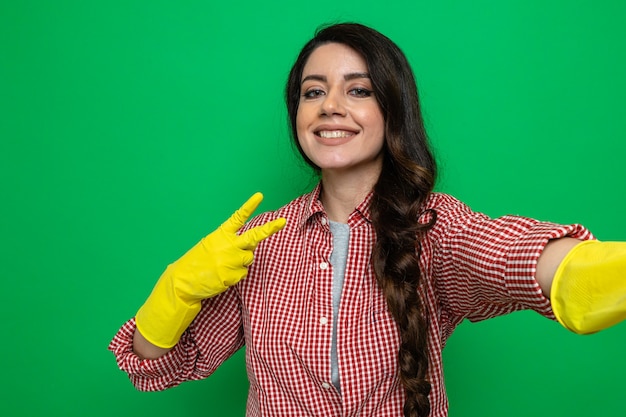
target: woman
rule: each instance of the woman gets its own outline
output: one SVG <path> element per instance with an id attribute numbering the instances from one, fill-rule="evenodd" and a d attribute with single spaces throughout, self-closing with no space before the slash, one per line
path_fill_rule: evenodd
<path id="1" fill-rule="evenodd" d="M 598 243 L 582 225 L 559 225 L 513 216 L 492 220 L 447 195 L 432 192 L 436 170 L 424 128 L 414 78 L 405 56 L 392 41 L 374 30 L 358 24 L 340 24 L 323 28 L 304 47 L 291 70 L 285 94 L 293 138 L 302 156 L 321 176 L 316 189 L 274 212 L 265 213 L 244 224 L 263 198 L 257 193 L 227 221 L 167 269 L 136 316 L 122 327 L 110 345 L 121 367 L 140 390 L 161 390 L 188 380 L 205 378 L 245 343 L 250 383 L 247 415 L 364 415 L 447 416 L 447 403 L 442 375 L 441 351 L 452 331 L 463 319 L 480 320 L 522 309 L 532 309 L 578 332 L 594 332 L 624 319 L 626 307 L 612 296 L 626 293 L 619 271 L 626 265 L 626 249 L 623 243 Z M 588 304 L 588 292 L 602 293 L 597 306 Z M 579 266 L 590 257 L 595 260 L 588 271 Z"/>

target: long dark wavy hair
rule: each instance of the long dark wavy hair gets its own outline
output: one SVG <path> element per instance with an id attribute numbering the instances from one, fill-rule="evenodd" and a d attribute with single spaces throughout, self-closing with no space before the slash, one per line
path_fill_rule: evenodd
<path id="1" fill-rule="evenodd" d="M 433 224 L 436 218 L 434 211 L 428 224 L 420 222 L 424 203 L 434 186 L 436 175 L 436 163 L 430 148 L 423 121 L 414 74 L 404 54 L 394 42 L 374 29 L 355 23 L 342 23 L 322 27 L 302 49 L 289 74 L 285 95 L 292 138 L 305 161 L 319 172 L 319 168 L 304 154 L 297 137 L 296 119 L 301 93 L 300 88 L 303 69 L 310 55 L 317 47 L 329 43 L 344 44 L 359 53 L 366 61 L 374 92 L 383 113 L 385 122 L 385 139 L 382 171 L 374 187 L 370 211 L 377 239 L 371 256 L 377 281 L 385 295 L 389 310 L 398 325 L 401 338 L 398 356 L 401 381 L 406 391 L 404 417 L 427 417 L 430 413 L 429 395 L 431 388 L 428 378 L 428 317 L 419 294 L 421 278 L 419 259 L 421 251 L 420 238 Z"/>

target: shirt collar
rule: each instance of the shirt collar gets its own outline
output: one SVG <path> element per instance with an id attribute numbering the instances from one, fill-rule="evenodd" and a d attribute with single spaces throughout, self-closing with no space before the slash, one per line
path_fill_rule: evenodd
<path id="1" fill-rule="evenodd" d="M 310 222 L 319 219 L 323 216 L 326 216 L 324 208 L 319 198 L 322 186 L 321 182 L 319 182 L 309 194 L 305 195 L 303 202 L 304 206 L 300 226 L 305 227 Z M 370 205 L 373 197 L 373 192 L 370 192 L 364 199 L 355 209 L 348 219 L 348 223 L 353 227 L 365 221 L 371 223 Z"/>

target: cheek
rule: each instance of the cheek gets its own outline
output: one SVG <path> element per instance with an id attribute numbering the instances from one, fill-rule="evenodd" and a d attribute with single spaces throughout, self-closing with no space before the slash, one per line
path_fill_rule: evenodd
<path id="1" fill-rule="evenodd" d="M 308 122 L 307 121 L 306 112 L 304 112 L 299 110 L 296 115 L 296 126 L 297 140 L 301 146 L 305 145 Z"/>
<path id="2" fill-rule="evenodd" d="M 298 112 L 296 115 L 296 120 L 295 118 L 296 126 L 296 130 L 299 134 L 302 131 L 303 127 L 303 122 L 301 114 L 301 112 Z"/>
<path id="3" fill-rule="evenodd" d="M 305 124 L 302 115 L 302 111 L 297 111 L 295 120 L 296 128 L 296 140 L 303 153 L 308 157 L 307 152 L 308 148 L 307 145 L 305 131 L 306 133 Z"/>
<path id="4" fill-rule="evenodd" d="M 378 106 L 377 107 L 375 113 L 375 117 L 372 117 L 372 120 L 375 120 L 374 124 L 375 123 L 377 127 L 377 130 L 383 139 L 384 142 L 384 140 L 386 128 L 385 127 L 386 123 L 385 122 L 385 118 L 382 112 Z"/>
<path id="5" fill-rule="evenodd" d="M 302 129 L 303 123 L 303 113 L 301 107 L 301 105 L 298 109 L 298 112 L 297 110 L 295 118 L 296 125 L 296 129 L 299 133 Z"/>
<path id="6" fill-rule="evenodd" d="M 362 121 L 367 130 L 370 132 L 371 137 L 378 139 L 382 142 L 385 136 L 385 121 L 384 117 L 382 113 L 378 107 L 372 108 L 365 109 L 361 112 L 360 112 L 358 117 L 360 121 Z"/>

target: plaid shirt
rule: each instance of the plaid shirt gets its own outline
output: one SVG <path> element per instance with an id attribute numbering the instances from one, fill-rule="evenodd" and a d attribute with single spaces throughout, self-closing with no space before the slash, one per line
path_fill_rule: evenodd
<path id="1" fill-rule="evenodd" d="M 247 228 L 284 216 L 288 223 L 283 230 L 260 243 L 246 279 L 219 296 L 204 301 L 202 309 L 173 350 L 157 360 L 140 360 L 132 351 L 133 319 L 124 324 L 110 344 L 118 363 L 138 389 L 150 391 L 167 389 L 184 381 L 205 378 L 244 344 L 250 385 L 247 407 L 247 416 L 401 416 L 405 397 L 398 376 L 397 352 L 400 338 L 398 330 L 374 277 L 370 258 L 375 237 L 368 210 L 371 194 L 360 204 L 349 218 L 350 243 L 340 308 L 337 318 L 332 314 L 332 238 L 326 215 L 318 198 L 320 185 L 314 190 L 276 211 L 259 215 L 247 224 Z M 565 236 L 590 239 L 591 233 L 579 225 L 563 226 L 515 216 L 493 219 L 473 211 L 449 195 L 433 193 L 424 207 L 437 211 L 437 221 L 422 241 L 421 269 L 424 282 L 423 297 L 430 318 L 429 349 L 432 417 L 447 417 L 448 403 L 443 382 L 442 349 L 455 327 L 464 319 L 477 321 L 523 309 L 531 309 L 554 320 L 550 305 L 534 278 L 537 259 L 548 240 Z M 338 320 L 337 340 L 341 393 L 331 384 L 331 338 L 334 320 Z"/>

